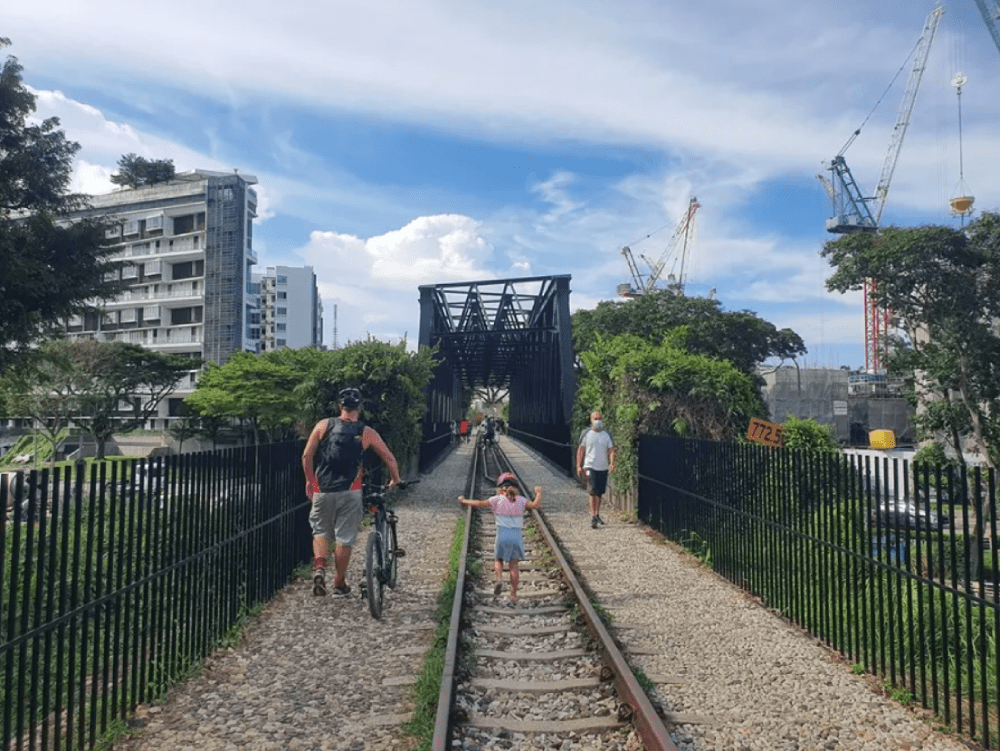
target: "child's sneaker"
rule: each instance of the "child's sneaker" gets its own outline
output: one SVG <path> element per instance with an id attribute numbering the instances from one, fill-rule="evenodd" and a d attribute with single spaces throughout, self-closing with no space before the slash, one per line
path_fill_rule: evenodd
<path id="1" fill-rule="evenodd" d="M 494 585 L 493 591 L 495 596 L 501 595 L 500 594 L 502 590 L 502 583 L 497 581 Z"/>
<path id="2" fill-rule="evenodd" d="M 595 514 L 593 517 L 592 515 L 591 526 L 595 530 L 598 526 L 598 518 Z"/>
<path id="3" fill-rule="evenodd" d="M 325 596 L 327 593 L 325 582 L 325 570 L 322 568 L 318 568 L 314 570 L 312 578 L 313 584 L 313 596 Z"/>

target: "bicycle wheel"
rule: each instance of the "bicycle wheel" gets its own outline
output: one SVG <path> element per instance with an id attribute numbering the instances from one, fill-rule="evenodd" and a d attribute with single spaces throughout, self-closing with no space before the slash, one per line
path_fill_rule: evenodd
<path id="1" fill-rule="evenodd" d="M 368 536 L 367 543 L 365 566 L 367 597 L 372 616 L 377 619 L 381 618 L 383 608 L 384 586 L 383 564 L 382 557 L 382 541 L 380 533 L 373 530 Z"/>
<path id="2" fill-rule="evenodd" d="M 386 584 L 393 589 L 396 587 L 398 579 L 398 559 L 396 554 L 397 546 L 397 542 L 395 524 L 391 522 L 386 523 L 385 546 L 385 554 L 384 558 L 385 564 Z"/>

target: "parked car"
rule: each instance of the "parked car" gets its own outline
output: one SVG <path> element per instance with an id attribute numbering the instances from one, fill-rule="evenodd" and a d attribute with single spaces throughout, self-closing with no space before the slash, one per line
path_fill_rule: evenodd
<path id="1" fill-rule="evenodd" d="M 883 527 L 900 530 L 938 531 L 950 525 L 950 518 L 945 514 L 940 514 L 933 507 L 928 511 L 925 505 L 904 499 L 891 499 L 882 502 L 879 507 L 879 521 Z"/>

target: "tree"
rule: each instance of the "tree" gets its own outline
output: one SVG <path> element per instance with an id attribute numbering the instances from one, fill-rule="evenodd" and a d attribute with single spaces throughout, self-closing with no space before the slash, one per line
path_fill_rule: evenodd
<path id="1" fill-rule="evenodd" d="M 0 390 L 8 415 L 31 418 L 41 429 L 43 435 L 52 446 L 51 459 L 54 463 L 57 444 L 79 406 L 78 400 L 71 388 L 75 375 L 74 361 L 64 339 L 45 343 L 33 356 L 23 358 L 19 363 L 0 376 Z"/>
<path id="2" fill-rule="evenodd" d="M 296 371 L 273 356 L 237 352 L 223 365 L 209 362 L 199 379 L 197 390 L 185 399 L 185 404 L 200 415 L 207 417 L 236 419 L 248 423 L 255 444 L 260 442 L 260 432 L 289 428 L 294 424 L 297 412 L 297 401 L 294 390 L 298 380 Z"/>
<path id="3" fill-rule="evenodd" d="M 1000 462 L 1000 247 L 1000 214 L 985 212 L 963 231 L 937 225 L 912 228 L 885 228 L 877 234 L 855 233 L 827 243 L 821 253 L 836 270 L 827 281 L 827 288 L 841 292 L 861 289 L 866 278 L 875 304 L 892 312 L 893 326 L 899 330 L 886 341 L 885 360 L 890 370 L 910 377 L 911 399 L 918 404 L 916 425 L 925 432 L 949 444 L 964 467 L 963 450 L 968 446 L 981 455 L 994 470 Z M 975 539 L 981 539 L 985 507 L 983 498 L 975 498 L 976 516 Z M 973 565 L 977 570 L 982 550 L 973 545 Z"/>
<path id="4" fill-rule="evenodd" d="M 157 411 L 160 401 L 175 389 L 181 377 L 200 366 L 200 362 L 183 357 L 158 353 L 136 345 L 119 342 L 101 342 L 93 340 L 78 340 L 63 343 L 72 359 L 75 373 L 69 390 L 77 400 L 77 411 L 72 421 L 92 436 L 97 444 L 97 458 L 104 458 L 106 441 L 115 433 L 141 428 Z"/>
<path id="5" fill-rule="evenodd" d="M 178 453 L 183 453 L 183 446 L 185 441 L 198 436 L 201 430 L 200 419 L 198 415 L 190 411 L 186 411 L 180 418 L 172 422 L 168 429 L 169 434 L 178 441 L 179 446 Z"/>
<path id="6" fill-rule="evenodd" d="M 836 270 L 827 281 L 827 289 L 843 292 L 861 289 L 866 278 L 875 303 L 892 314 L 898 333 L 888 337 L 884 354 L 890 371 L 911 376 L 911 396 L 922 407 L 915 420 L 926 432 L 944 437 L 960 457 L 966 440 L 995 469 L 1000 463 L 1000 308 L 1000 214 L 984 213 L 964 231 L 945 227 L 885 228 L 876 235 L 859 233 L 828 242 L 821 253 Z"/>
<path id="7" fill-rule="evenodd" d="M 669 332 L 685 326 L 683 346 L 688 352 L 729 361 L 745 373 L 755 375 L 757 365 L 771 358 L 794 359 L 807 351 L 801 338 L 790 329 L 780 329 L 749 311 L 728 312 L 722 310 L 719 300 L 679 296 L 670 291 L 656 291 L 625 302 L 602 301 L 594 310 L 578 311 L 572 317 L 574 346 L 577 353 L 591 348 L 598 334 L 607 338 L 624 334 L 635 335 L 648 342 L 659 343 Z"/>
<path id="8" fill-rule="evenodd" d="M 678 332 L 655 344 L 635 335 L 622 335 L 606 339 L 598 334 L 592 348 L 580 354 L 584 366 L 579 385 L 575 418 L 578 429 L 585 424 L 584 411 L 600 409 L 617 445 L 615 480 L 615 489 L 624 490 L 634 486 L 637 469 L 636 445 L 639 434 L 671 435 L 720 441 L 732 441 L 744 435 L 751 417 L 764 417 L 764 408 L 752 377 L 727 361 L 689 352 L 680 344 L 682 332 Z"/>
<path id="9" fill-rule="evenodd" d="M 89 219 L 67 223 L 68 213 L 85 205 L 85 197 L 67 193 L 71 176 L 72 160 L 80 145 L 66 140 L 55 117 L 38 124 L 28 124 L 37 98 L 23 85 L 21 65 L 9 55 L 0 69 L 0 270 L 0 372 L 25 354 L 36 341 L 61 331 L 64 318 L 88 309 L 92 300 L 112 299 L 122 288 L 121 282 L 109 280 L 108 274 L 122 264 L 109 258 L 114 248 L 106 244 L 105 220 Z M 0 49 L 9 46 L 10 40 L 0 37 Z"/>
<path id="10" fill-rule="evenodd" d="M 121 157 L 118 162 L 119 172 L 109 176 L 112 184 L 135 188 L 146 186 L 169 181 L 175 177 L 176 172 L 172 160 L 148 160 L 133 153 L 129 153 Z"/>
<path id="11" fill-rule="evenodd" d="M 307 432 L 320 418 L 338 414 L 336 406 L 337 395 L 342 388 L 352 386 L 360 389 L 364 398 L 361 414 L 362 419 L 378 431 L 404 468 L 407 462 L 418 456 L 422 433 L 422 420 L 427 409 L 424 391 L 437 364 L 435 350 L 424 347 L 413 353 L 407 352 L 405 341 L 395 344 L 370 339 L 330 352 L 325 352 L 298 389 L 304 411 L 303 416 Z"/>

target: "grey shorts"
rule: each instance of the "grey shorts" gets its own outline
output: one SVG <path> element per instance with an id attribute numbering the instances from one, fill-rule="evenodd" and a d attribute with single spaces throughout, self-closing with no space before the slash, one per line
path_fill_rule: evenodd
<path id="1" fill-rule="evenodd" d="M 344 546 L 353 546 L 359 531 L 363 513 L 361 489 L 326 493 L 314 493 L 312 500 L 312 507 L 309 520 L 314 536 L 323 535 L 329 540 Z"/>

